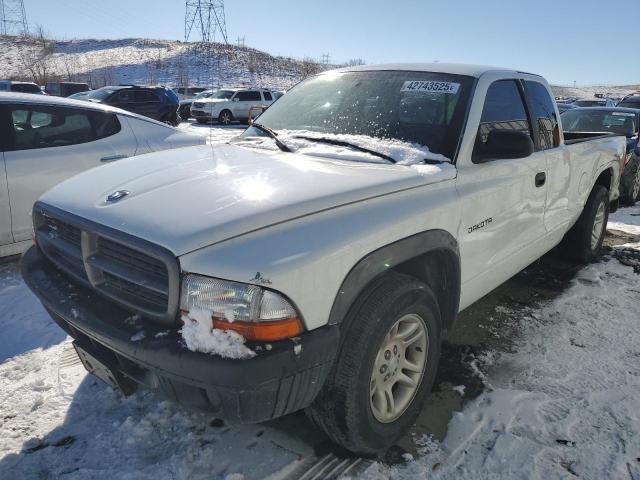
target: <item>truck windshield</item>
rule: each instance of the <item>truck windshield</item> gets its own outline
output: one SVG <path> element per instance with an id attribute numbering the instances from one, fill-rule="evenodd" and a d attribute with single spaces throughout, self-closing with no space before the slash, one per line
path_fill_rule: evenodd
<path id="1" fill-rule="evenodd" d="M 275 131 L 305 131 L 325 135 L 359 135 L 388 140 L 398 140 L 427 147 L 432 152 L 441 154 L 452 160 L 455 155 L 470 95 L 473 78 L 464 76 L 440 73 L 405 71 L 364 71 L 360 72 L 331 72 L 313 77 L 297 85 L 259 116 L 259 123 Z M 242 136 L 265 136 L 264 132 L 250 127 Z"/>

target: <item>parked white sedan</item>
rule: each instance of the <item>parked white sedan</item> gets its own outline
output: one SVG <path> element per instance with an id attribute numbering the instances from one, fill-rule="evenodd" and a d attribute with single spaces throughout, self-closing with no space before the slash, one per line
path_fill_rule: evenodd
<path id="1" fill-rule="evenodd" d="M 206 140 L 201 136 L 183 132 L 162 123 L 105 105 L 52 97 L 0 92 L 0 257 L 21 253 L 31 242 L 31 209 L 36 199 L 43 193 L 61 181 L 88 169 L 123 158 L 166 149 L 204 144 Z"/>

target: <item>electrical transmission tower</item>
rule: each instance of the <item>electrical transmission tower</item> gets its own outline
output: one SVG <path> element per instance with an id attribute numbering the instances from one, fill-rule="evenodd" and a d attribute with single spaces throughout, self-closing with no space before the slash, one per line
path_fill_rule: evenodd
<path id="1" fill-rule="evenodd" d="M 200 41 L 204 44 L 209 44 L 214 41 L 216 37 L 216 32 L 220 34 L 225 44 L 228 44 L 224 6 L 224 0 L 186 0 L 185 23 L 185 42 L 189 41 L 192 32 L 195 27 L 200 36 Z"/>
<path id="2" fill-rule="evenodd" d="M 24 35 L 28 34 L 28 27 L 25 8 L 23 0 L 0 0 L 0 35 Z"/>

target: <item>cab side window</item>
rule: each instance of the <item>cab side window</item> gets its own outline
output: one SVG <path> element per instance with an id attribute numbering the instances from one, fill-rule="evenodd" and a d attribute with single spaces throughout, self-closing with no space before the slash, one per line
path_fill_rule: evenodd
<path id="1" fill-rule="evenodd" d="M 540 139 L 540 149 L 543 150 L 558 147 L 560 143 L 558 121 L 553 102 L 546 88 L 541 83 L 533 81 L 525 81 L 527 91 L 533 117 L 537 125 Z"/>
<path id="2" fill-rule="evenodd" d="M 485 144 L 491 131 L 496 129 L 520 131 L 531 135 L 531 129 L 526 112 L 522 95 L 516 81 L 514 80 L 501 80 L 493 83 L 488 90 L 486 96 L 476 141 Z"/>
<path id="3" fill-rule="evenodd" d="M 270 92 L 263 92 L 263 94 L 265 101 L 271 101 L 273 100 L 272 96 Z"/>

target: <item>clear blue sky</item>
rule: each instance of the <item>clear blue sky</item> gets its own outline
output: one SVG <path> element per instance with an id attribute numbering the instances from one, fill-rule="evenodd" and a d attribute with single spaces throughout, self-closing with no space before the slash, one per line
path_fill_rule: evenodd
<path id="1" fill-rule="evenodd" d="M 319 59 L 323 53 L 330 53 L 332 62 L 343 62 L 353 58 L 362 58 L 368 63 L 403 61 L 430 61 L 490 64 L 540 73 L 553 83 L 564 84 L 634 84 L 640 83 L 640 50 L 638 26 L 635 22 L 640 4 L 637 0 L 406 0 L 277 0 L 269 2 L 250 0 L 226 0 L 225 5 L 229 37 L 245 36 L 247 45 L 275 54 L 299 57 L 308 56 Z M 164 39 L 184 39 L 184 0 L 24 0 L 30 25 L 40 24 L 56 39 L 146 37 Z"/>

